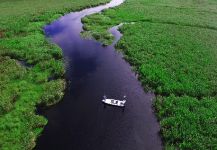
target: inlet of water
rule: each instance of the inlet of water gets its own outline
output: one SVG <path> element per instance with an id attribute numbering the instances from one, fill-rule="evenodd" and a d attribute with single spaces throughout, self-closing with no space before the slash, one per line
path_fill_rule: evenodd
<path id="1" fill-rule="evenodd" d="M 157 150 L 162 149 L 161 141 L 159 135 L 159 125 L 153 112 L 152 105 L 153 94 L 149 93 L 145 93 L 140 83 L 137 79 L 135 73 L 132 71 L 130 66 L 114 48 L 114 44 L 106 47 L 104 47 L 98 42 L 81 38 L 80 33 L 82 30 L 82 25 L 81 20 L 84 16 L 99 12 L 108 8 L 120 5 L 124 0 L 112 0 L 110 3 L 102 6 L 86 9 L 79 12 L 71 13 L 60 18 L 44 28 L 46 35 L 53 42 L 57 44 L 62 49 L 66 63 L 66 78 L 71 83 L 67 88 L 64 98 L 61 102 L 49 108 L 41 110 L 40 113 L 48 119 L 48 123 L 45 128 L 42 134 L 38 139 L 36 149 L 41 150 L 45 150 L 49 149 L 56 150 L 142 150 Z M 127 95 L 127 101 L 124 113 L 121 109 L 114 107 L 104 107 L 101 101 L 105 93 L 109 98 L 122 99 L 123 95 Z M 109 30 L 114 35 L 117 42 L 121 36 L 116 27 Z"/>

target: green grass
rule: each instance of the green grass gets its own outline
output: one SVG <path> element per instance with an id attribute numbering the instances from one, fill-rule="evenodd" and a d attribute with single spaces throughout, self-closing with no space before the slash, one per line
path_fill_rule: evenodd
<path id="1" fill-rule="evenodd" d="M 147 86 L 153 90 L 157 95 L 161 95 L 161 97 L 156 99 L 155 107 L 161 126 L 161 132 L 166 149 L 217 149 L 217 139 L 216 130 L 217 116 L 216 118 L 217 94 L 217 37 L 217 1 L 213 0 L 126 0 L 124 4 L 116 8 L 107 10 L 102 13 L 89 16 L 83 19 L 85 32 L 81 34 L 88 37 L 94 38 L 102 42 L 106 45 L 111 44 L 113 37 L 108 33 L 108 29 L 123 22 L 125 24 L 119 29 L 124 35 L 115 47 L 123 51 L 126 61 L 129 61 L 138 73 L 141 81 L 145 87 Z"/>
<path id="2" fill-rule="evenodd" d="M 199 101 L 195 98 L 187 96 L 179 97 L 172 95 L 171 96 L 162 98 L 163 97 L 158 97 L 155 105 L 157 110 L 158 116 L 161 120 L 161 126 L 162 134 L 166 142 L 165 149 L 193 149 L 197 150 L 202 149 L 200 150 L 211 149 L 216 149 L 217 143 L 217 102 L 215 98 L 204 98 Z"/>
<path id="3" fill-rule="evenodd" d="M 43 104 L 48 106 L 57 103 L 62 97 L 65 86 L 65 82 L 63 78 L 64 74 L 64 67 L 61 50 L 56 46 L 48 43 L 48 42 L 45 38 L 42 28 L 45 24 L 49 23 L 59 17 L 68 12 L 82 9 L 86 7 L 90 7 L 102 3 L 108 2 L 109 0 L 39 0 L 1 0 L 0 3 L 0 149 L 3 150 L 11 149 L 22 150 L 34 148 L 36 139 L 40 134 L 47 122 L 45 118 L 36 114 L 35 112 L 37 104 Z M 51 77 L 56 80 L 47 80 Z M 22 65 L 23 61 L 27 65 Z"/>

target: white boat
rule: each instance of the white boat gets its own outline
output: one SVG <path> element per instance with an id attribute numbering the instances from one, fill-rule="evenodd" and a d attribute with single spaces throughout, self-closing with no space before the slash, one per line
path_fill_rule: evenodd
<path id="1" fill-rule="evenodd" d="M 109 105 L 121 107 L 125 107 L 126 99 L 125 101 L 126 96 L 125 95 L 123 100 L 107 99 L 105 95 L 104 98 L 104 100 L 103 98 L 102 102 Z"/>

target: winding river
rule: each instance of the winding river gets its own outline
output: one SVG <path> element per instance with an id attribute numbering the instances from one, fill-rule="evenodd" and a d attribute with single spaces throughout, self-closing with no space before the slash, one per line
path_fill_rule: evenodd
<path id="1" fill-rule="evenodd" d="M 80 33 L 82 30 L 82 25 L 81 20 L 84 16 L 99 12 L 108 8 L 117 6 L 124 2 L 122 0 L 113 0 L 106 5 L 85 9 L 81 11 L 68 14 L 60 18 L 44 28 L 47 37 L 61 48 L 63 52 L 66 65 L 66 79 L 70 81 L 63 99 L 61 102 L 49 108 L 40 110 L 40 114 L 44 115 L 49 121 L 42 134 L 37 141 L 36 149 L 41 150 L 118 150 L 158 150 L 163 148 L 159 134 L 159 125 L 152 109 L 152 101 L 155 96 L 151 93 L 145 93 L 135 74 L 129 64 L 123 59 L 122 55 L 115 50 L 114 45 L 122 37 L 116 26 L 109 30 L 116 37 L 114 42 L 111 46 L 104 47 L 98 42 L 93 40 L 89 40 L 81 38 Z M 127 101 L 125 111 L 119 108 L 106 106 L 105 108 L 101 101 L 104 94 L 109 98 L 122 99 L 124 95 L 127 95 Z"/>

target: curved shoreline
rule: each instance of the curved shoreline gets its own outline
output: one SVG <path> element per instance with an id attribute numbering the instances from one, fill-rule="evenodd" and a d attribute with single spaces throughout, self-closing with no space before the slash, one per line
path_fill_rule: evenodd
<path id="1" fill-rule="evenodd" d="M 151 108 L 152 104 L 153 94 L 149 93 L 144 93 L 142 86 L 135 75 L 132 71 L 130 65 L 123 60 L 120 54 L 115 51 L 114 46 L 121 36 L 116 26 L 110 29 L 117 39 L 113 45 L 104 47 L 98 42 L 94 40 L 81 39 L 80 32 L 84 29 L 81 20 L 84 16 L 98 12 L 110 6 L 108 5 L 88 9 L 78 12 L 67 14 L 44 28 L 46 34 L 51 40 L 62 48 L 65 60 L 67 60 L 66 71 L 66 79 L 72 83 L 66 92 L 63 100 L 59 104 L 47 109 L 41 111 L 41 114 L 47 117 L 49 121 L 38 141 L 36 149 L 42 149 L 57 148 L 63 146 L 67 149 L 108 149 L 141 150 L 145 148 L 154 149 L 162 149 L 161 141 L 158 133 L 159 129 L 159 125 Z M 100 97 L 105 93 L 111 96 L 118 97 L 125 93 L 128 93 L 128 103 L 127 110 L 124 114 L 120 113 L 118 109 L 109 108 L 104 111 L 101 107 Z M 116 117 L 112 121 L 110 120 L 114 113 L 116 113 Z M 118 117 L 124 116 L 121 123 L 117 117 Z M 114 0 L 111 2 L 121 2 L 118 0 Z M 89 143 L 89 145 L 84 145 L 80 143 Z M 104 134 L 111 134 L 109 137 Z M 119 129 L 119 132 L 113 132 Z M 131 134 L 126 135 L 129 131 Z M 85 101 L 89 99 L 92 101 Z M 111 126 L 105 128 L 107 125 Z M 95 122 L 93 125 L 91 122 Z M 114 142 L 112 145 L 110 142 Z"/>
<path id="2" fill-rule="evenodd" d="M 91 2 L 85 1 L 73 1 L 74 5 L 66 1 L 62 1 L 58 6 L 51 4 L 47 8 L 44 4 L 48 4 L 48 1 L 43 1 L 43 4 L 39 3 L 34 5 L 35 2 L 31 0 L 25 3 L 29 5 L 23 5 L 22 0 L 13 4 L 13 0 L 6 3 L 0 1 L 3 13 L 1 14 L 0 23 L 0 35 L 0 57 L 1 61 L 0 66 L 2 72 L 0 76 L 1 87 L 0 108 L 0 149 L 15 149 L 19 150 L 28 149 L 34 149 L 36 138 L 41 132 L 47 121 L 43 116 L 40 116 L 35 113 L 36 106 L 40 103 L 46 103 L 46 105 L 52 105 L 61 99 L 64 82 L 62 77 L 64 68 L 62 65 L 62 60 L 61 50 L 56 46 L 47 42 L 42 31 L 42 27 L 46 24 L 56 19 L 66 12 L 82 9 L 104 3 L 108 2 L 108 0 L 99 0 Z M 68 3 L 67 8 L 62 5 L 67 3 Z M 59 2 L 54 0 L 57 5 Z"/>

